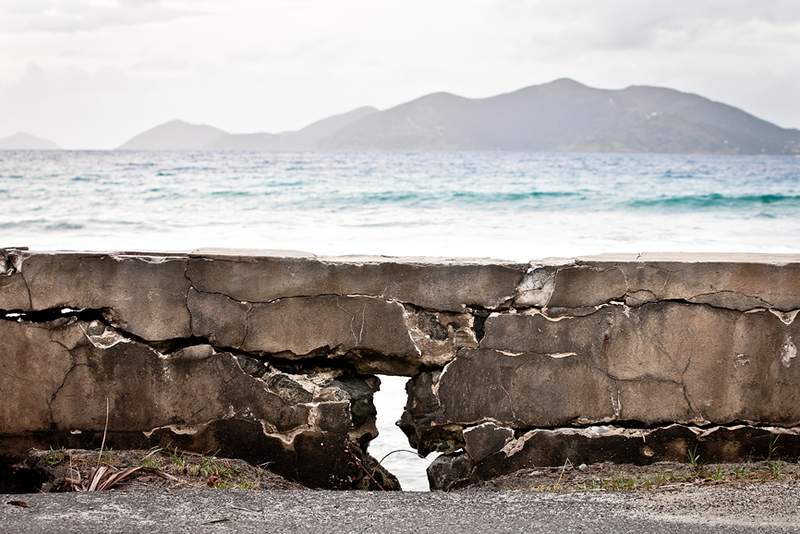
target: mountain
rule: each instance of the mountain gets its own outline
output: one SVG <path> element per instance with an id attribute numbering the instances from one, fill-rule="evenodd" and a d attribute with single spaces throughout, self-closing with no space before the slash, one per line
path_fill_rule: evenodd
<path id="1" fill-rule="evenodd" d="M 322 141 L 320 149 L 388 149 L 395 150 L 446 149 L 523 150 L 577 152 L 766 153 L 800 153 L 800 131 L 784 129 L 731 106 L 715 102 L 700 96 L 660 87 L 634 86 L 619 90 L 595 89 L 567 78 L 545 84 L 527 87 L 514 92 L 486 98 L 470 99 L 447 93 L 435 93 L 370 116 L 343 129 Z"/>
<path id="2" fill-rule="evenodd" d="M 375 107 L 365 106 L 317 121 L 297 131 L 284 132 L 276 134 L 265 133 L 243 134 L 233 134 L 218 140 L 209 148 L 235 150 L 272 150 L 301 151 L 310 149 L 323 139 L 334 134 L 340 129 L 369 115 L 378 111 Z"/>
<path id="3" fill-rule="evenodd" d="M 57 144 L 49 140 L 31 135 L 23 132 L 19 132 L 4 138 L 0 138 L 0 150 L 56 150 L 60 148 Z"/>
<path id="4" fill-rule="evenodd" d="M 297 131 L 277 133 L 260 133 L 232 134 L 208 125 L 197 125 L 177 120 L 157 126 L 136 136 L 119 148 L 123 150 L 268 150 L 277 151 L 308 150 L 320 141 L 346 126 L 379 110 L 366 106 L 354 110 L 317 121 Z"/>
<path id="5" fill-rule="evenodd" d="M 779 127 L 736 108 L 693 94 L 662 87 L 636 86 L 613 90 L 593 88 L 568 78 L 485 98 L 468 98 L 449 93 L 434 93 L 382 111 L 371 108 L 361 108 L 314 123 L 299 131 L 274 134 L 230 134 L 214 129 L 219 135 L 201 144 L 184 142 L 151 142 L 150 146 L 162 148 L 207 148 L 273 150 L 511 150 L 567 152 L 639 152 L 737 154 L 800 154 L 800 130 Z M 137 137 L 147 136 L 158 128 Z"/>
<path id="6" fill-rule="evenodd" d="M 125 150 L 187 150 L 208 148 L 216 141 L 230 135 L 223 130 L 207 125 L 198 125 L 179 120 L 173 120 L 150 129 L 134 137 L 119 148 Z"/>

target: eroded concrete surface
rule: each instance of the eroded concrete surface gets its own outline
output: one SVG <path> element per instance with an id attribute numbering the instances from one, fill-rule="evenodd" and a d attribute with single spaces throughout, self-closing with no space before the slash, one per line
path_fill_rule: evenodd
<path id="1" fill-rule="evenodd" d="M 130 253 L 40 253 L 5 248 L 0 255 L 0 388 L 12 400 L 0 406 L 0 446 L 7 451 L 32 446 L 97 447 L 109 402 L 109 435 L 115 448 L 166 443 L 269 463 L 276 472 L 315 487 L 397 487 L 394 477 L 378 468 L 366 451 L 375 431 L 372 395 L 379 385 L 375 374 L 409 375 L 408 402 L 401 424 L 412 445 L 424 453 L 436 450 L 446 453 L 428 469 L 433 488 L 451 489 L 529 466 L 609 460 L 639 463 L 686 458 L 687 451 L 701 450 L 708 461 L 797 452 L 797 428 L 800 424 L 800 320 L 800 258 L 792 256 L 734 255 L 630 255 L 543 261 L 524 264 L 497 261 L 378 258 L 320 258 L 303 254 L 209 251 L 186 254 Z"/>

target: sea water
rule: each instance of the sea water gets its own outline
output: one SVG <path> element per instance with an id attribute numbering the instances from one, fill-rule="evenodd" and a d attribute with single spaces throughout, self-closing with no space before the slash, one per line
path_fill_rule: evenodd
<path id="1" fill-rule="evenodd" d="M 300 250 L 321 254 L 367 254 L 496 258 L 518 260 L 615 252 L 676 251 L 800 252 L 800 158 L 791 156 L 744 156 L 559 154 L 493 152 L 379 153 L 137 152 L 97 151 L 0 152 L 0 246 L 28 246 L 35 249 L 150 250 L 183 250 L 208 247 L 231 247 Z M 380 436 L 370 447 L 377 458 L 395 449 L 411 448 L 394 425 L 405 401 L 402 378 L 387 379 L 377 398 Z M 407 489 L 426 489 L 424 468 L 428 461 L 404 452 L 387 457 L 385 465 L 399 476 Z"/>

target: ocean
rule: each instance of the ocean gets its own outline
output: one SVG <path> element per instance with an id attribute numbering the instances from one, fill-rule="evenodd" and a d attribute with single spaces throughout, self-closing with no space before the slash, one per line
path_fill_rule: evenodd
<path id="1" fill-rule="evenodd" d="M 301 250 L 323 255 L 358 254 L 416 256 L 485 257 L 518 260 L 615 252 L 671 251 L 800 252 L 800 157 L 619 154 L 553 154 L 494 152 L 375 153 L 140 152 L 101 151 L 0 152 L 0 246 L 27 246 L 34 249 L 165 250 L 223 247 Z M 377 398 L 380 436 L 369 449 L 378 458 L 393 450 L 411 448 L 394 424 L 404 405 L 403 378 L 387 378 Z M 384 465 L 400 477 L 405 489 L 428 489 L 423 469 L 429 461 L 401 451 L 387 458 Z"/>

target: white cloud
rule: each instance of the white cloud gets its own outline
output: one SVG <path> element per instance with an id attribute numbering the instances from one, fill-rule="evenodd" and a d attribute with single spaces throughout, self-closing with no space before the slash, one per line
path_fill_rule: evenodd
<path id="1" fill-rule="evenodd" d="M 166 2 L 158 0 L 1 0 L 0 11 L 4 16 L 0 19 L 0 29 L 10 32 L 21 33 L 70 33 L 82 31 L 93 31 L 120 26 L 133 26 L 155 22 L 162 22 L 208 13 L 192 6 L 191 2 Z"/>

